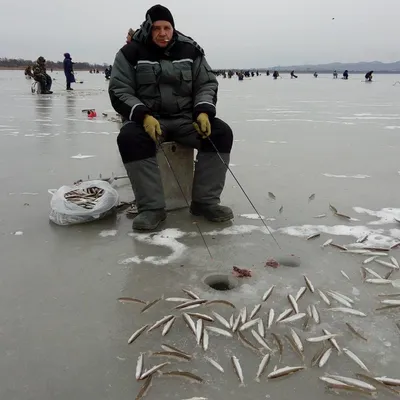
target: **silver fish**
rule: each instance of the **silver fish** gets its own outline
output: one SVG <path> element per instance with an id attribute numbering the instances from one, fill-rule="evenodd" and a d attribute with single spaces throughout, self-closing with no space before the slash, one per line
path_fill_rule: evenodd
<path id="1" fill-rule="evenodd" d="M 194 300 L 188 301 L 185 303 L 179 305 L 174 309 L 182 309 L 180 310 L 186 309 L 193 306 L 199 306 L 207 302 L 207 300 L 201 299 L 196 299 L 198 300 Z"/>
<path id="2" fill-rule="evenodd" d="M 360 360 L 358 356 L 353 353 L 353 352 L 346 348 L 343 348 L 343 352 L 359 366 L 359 367 L 368 372 L 370 372 L 369 370 L 364 363 Z"/>
<path id="3" fill-rule="evenodd" d="M 400 386 L 400 379 L 391 378 L 385 377 L 375 377 L 376 380 L 390 386 Z"/>
<path id="4" fill-rule="evenodd" d="M 141 311 L 141 313 L 143 313 L 147 311 L 161 300 L 161 298 L 160 298 L 153 300 L 154 301 L 148 303 Z"/>
<path id="5" fill-rule="evenodd" d="M 392 256 L 390 256 L 390 259 L 392 262 L 397 268 L 398 270 L 400 267 L 400 266 L 396 258 Z"/>
<path id="6" fill-rule="evenodd" d="M 192 357 L 191 355 L 177 348 L 167 344 L 162 344 L 161 347 L 164 351 L 174 352 L 179 353 L 190 358 Z"/>
<path id="7" fill-rule="evenodd" d="M 346 324 L 349 329 L 352 333 L 360 338 L 365 341 L 367 341 L 367 338 L 366 338 L 359 332 L 349 323 L 346 322 Z"/>
<path id="8" fill-rule="evenodd" d="M 211 326 L 206 326 L 208 327 L 204 328 L 211 332 L 215 333 L 219 335 L 222 335 L 226 337 L 232 337 L 232 334 L 226 330 Z"/>
<path id="9" fill-rule="evenodd" d="M 234 325 L 234 314 L 232 314 L 229 320 L 230 328 L 232 329 Z"/>
<path id="10" fill-rule="evenodd" d="M 136 395 L 136 400 L 140 400 L 144 398 L 146 395 L 151 386 L 152 380 L 152 376 L 150 375 L 146 380 L 140 390 L 137 396 Z"/>
<path id="11" fill-rule="evenodd" d="M 147 333 L 148 333 L 161 326 L 168 322 L 175 317 L 172 315 L 168 315 L 166 316 L 165 316 L 161 319 L 153 324 L 147 331 Z"/>
<path id="12" fill-rule="evenodd" d="M 276 320 L 277 323 L 280 322 L 289 316 L 293 311 L 293 309 L 291 308 L 289 309 L 287 309 L 280 314 Z"/>
<path id="13" fill-rule="evenodd" d="M 300 352 L 295 343 L 292 337 L 286 334 L 284 336 L 288 342 L 295 353 L 303 360 L 304 360 L 304 354 L 301 352 Z"/>
<path id="14" fill-rule="evenodd" d="M 270 286 L 272 287 L 266 291 L 262 297 L 262 301 L 264 302 L 268 300 L 272 293 L 275 287 L 275 285 L 272 285 L 274 286 Z"/>
<path id="15" fill-rule="evenodd" d="M 318 311 L 315 305 L 313 305 L 315 304 L 311 305 L 312 317 L 317 324 L 318 324 L 322 321 L 320 321 L 320 316 Z"/>
<path id="16" fill-rule="evenodd" d="M 251 320 L 242 325 L 239 329 L 240 331 L 244 331 L 252 327 L 257 324 L 258 324 L 260 318 L 258 318 L 254 320 Z"/>
<path id="17" fill-rule="evenodd" d="M 315 233 L 313 234 L 309 236 L 308 236 L 306 240 L 309 240 L 314 239 L 320 236 L 320 233 Z"/>
<path id="18" fill-rule="evenodd" d="M 239 360 L 236 356 L 232 356 L 231 358 L 234 370 L 241 384 L 240 385 L 240 386 L 244 386 L 244 380 L 243 373 Z"/>
<path id="19" fill-rule="evenodd" d="M 128 343 L 129 344 L 130 344 L 135 340 L 147 329 L 149 325 L 147 323 L 146 325 L 142 327 L 133 333 L 131 337 L 129 338 Z"/>
<path id="20" fill-rule="evenodd" d="M 343 246 L 332 242 L 331 244 L 330 242 L 330 246 L 337 248 L 345 252 L 349 251 L 348 250 L 347 248 Z"/>
<path id="21" fill-rule="evenodd" d="M 383 277 L 381 276 L 373 270 L 369 268 L 365 267 L 361 267 L 364 268 L 366 272 L 367 272 L 371 275 L 378 279 L 383 279 Z"/>
<path id="22" fill-rule="evenodd" d="M 279 351 L 279 356 L 280 354 L 279 361 L 280 363 L 282 358 L 283 353 L 283 349 L 284 349 L 282 340 L 280 338 L 277 334 L 273 333 L 271 333 L 272 336 L 277 344 Z"/>
<path id="23" fill-rule="evenodd" d="M 382 285 L 387 284 L 391 284 L 392 282 L 391 280 L 383 279 L 371 278 L 373 279 L 366 279 L 365 281 L 366 283 Z"/>
<path id="24" fill-rule="evenodd" d="M 310 195 L 308 200 L 311 201 L 315 198 L 315 193 L 314 193 Z"/>
<path id="25" fill-rule="evenodd" d="M 141 353 L 138 358 L 136 368 L 136 376 L 135 374 L 136 380 L 139 380 L 142 374 L 144 361 L 144 357 L 143 353 Z"/>
<path id="26" fill-rule="evenodd" d="M 203 332 L 203 336 L 202 340 L 203 350 L 206 351 L 208 350 L 209 344 L 209 337 L 208 333 L 206 329 L 204 329 Z"/>
<path id="27" fill-rule="evenodd" d="M 336 312 L 340 312 L 348 314 L 363 317 L 367 317 L 365 316 L 367 315 L 362 312 L 354 309 L 348 308 L 338 307 L 336 308 L 330 308 L 329 311 Z"/>
<path id="28" fill-rule="evenodd" d="M 304 347 L 300 337 L 299 336 L 294 329 L 290 328 L 290 330 L 293 340 L 296 345 L 296 346 L 301 353 L 304 351 Z"/>
<path id="29" fill-rule="evenodd" d="M 196 334 L 196 326 L 193 320 L 187 313 L 183 313 L 183 317 L 186 323 L 189 328 L 193 333 L 195 336 Z"/>
<path id="30" fill-rule="evenodd" d="M 397 265 L 378 259 L 375 259 L 375 262 L 379 263 L 379 264 L 392 269 L 400 269 L 397 266 Z"/>
<path id="31" fill-rule="evenodd" d="M 257 341 L 260 345 L 269 351 L 273 351 L 272 350 L 267 343 L 264 338 L 261 337 L 256 331 L 252 330 L 251 332 L 253 336 Z"/>
<path id="32" fill-rule="evenodd" d="M 192 317 L 197 318 L 210 322 L 214 322 L 214 319 L 206 314 L 194 313 L 191 312 L 187 314 L 191 316 Z"/>
<path id="33" fill-rule="evenodd" d="M 232 330 L 234 332 L 236 332 L 238 328 L 242 318 L 240 317 L 242 317 L 240 313 L 239 314 L 235 320 L 233 325 Z"/>
<path id="34" fill-rule="evenodd" d="M 222 367 L 218 362 L 214 360 L 209 357 L 205 356 L 204 358 L 213 366 L 218 370 L 223 373 L 224 373 L 224 369 Z"/>
<path id="35" fill-rule="evenodd" d="M 283 205 L 282 205 L 279 210 L 279 213 L 282 213 L 284 208 Z"/>
<path id="36" fill-rule="evenodd" d="M 335 338 L 330 338 L 329 341 L 336 350 L 337 350 L 338 354 L 341 354 L 342 352 Z M 326 335 L 332 335 L 330 334 L 332 333 L 325 329 L 323 329 L 323 333 Z"/>
<path id="37" fill-rule="evenodd" d="M 381 302 L 380 303 L 388 305 L 400 305 L 400 300 L 396 299 L 384 299 L 386 300 L 381 300 Z"/>
<path id="38" fill-rule="evenodd" d="M 303 286 L 305 287 L 301 287 L 297 293 L 295 297 L 296 302 L 298 302 L 305 293 L 307 291 L 307 287 Z"/>
<path id="39" fill-rule="evenodd" d="M 326 217 L 326 214 L 320 214 L 313 217 L 314 218 L 322 218 Z"/>
<path id="40" fill-rule="evenodd" d="M 173 325 L 176 319 L 175 315 L 173 318 L 166 323 L 162 331 L 162 336 L 165 336 L 169 331 Z"/>
<path id="41" fill-rule="evenodd" d="M 276 199 L 276 197 L 273 192 L 268 192 L 269 197 L 274 200 Z"/>
<path id="42" fill-rule="evenodd" d="M 170 298 L 166 298 L 165 301 L 170 302 L 179 302 L 184 303 L 188 301 L 188 299 L 187 298 L 171 297 Z"/>
<path id="43" fill-rule="evenodd" d="M 389 386 L 385 384 L 366 374 L 360 373 L 355 373 L 356 377 L 365 381 L 368 382 L 374 386 L 374 385 L 379 386 L 390 392 L 398 397 L 400 396 L 400 392 Z"/>
<path id="44" fill-rule="evenodd" d="M 214 312 L 212 312 L 214 316 L 221 324 L 222 325 L 227 329 L 231 329 L 231 324 L 223 317 L 219 314 L 213 311 Z"/>
<path id="45" fill-rule="evenodd" d="M 354 304 L 354 300 L 347 296 L 339 292 L 331 290 L 331 291 L 329 292 L 334 293 L 339 296 L 348 301 L 349 303 Z"/>
<path id="46" fill-rule="evenodd" d="M 270 360 L 270 355 L 268 352 L 262 359 L 260 363 L 258 368 L 257 373 L 255 380 L 258 382 L 260 382 L 260 378 L 263 373 L 268 365 L 268 364 Z"/>
<path id="47" fill-rule="evenodd" d="M 356 243 L 362 243 L 366 241 L 369 235 L 370 234 L 367 234 L 357 239 Z"/>
<path id="48" fill-rule="evenodd" d="M 314 293 L 315 291 L 314 287 L 312 283 L 307 276 L 303 275 L 305 281 L 307 286 L 310 291 L 310 292 Z"/>
<path id="49" fill-rule="evenodd" d="M 383 252 L 379 252 L 367 251 L 366 252 L 362 254 L 370 256 L 384 257 L 388 256 L 388 254 Z"/>
<path id="50" fill-rule="evenodd" d="M 183 289 L 181 290 L 185 293 L 191 298 L 195 300 L 200 299 L 200 297 L 198 295 L 191 291 L 187 289 Z"/>
<path id="51" fill-rule="evenodd" d="M 179 352 L 169 351 L 165 351 L 161 352 L 153 352 L 151 356 L 164 357 L 172 358 L 179 361 L 185 360 L 186 361 L 190 361 L 192 357 L 190 356 L 188 356 Z"/>
<path id="52" fill-rule="evenodd" d="M 330 204 L 329 203 L 329 207 L 335 214 L 339 212 L 338 211 L 336 207 Z"/>
<path id="53" fill-rule="evenodd" d="M 341 304 L 349 308 L 351 308 L 353 307 L 351 303 L 346 300 L 342 297 L 333 292 L 329 291 L 328 290 L 327 295 Z"/>
<path id="54" fill-rule="evenodd" d="M 274 309 L 271 308 L 268 314 L 268 320 L 267 329 L 270 329 L 273 323 L 275 314 Z"/>
<path id="55" fill-rule="evenodd" d="M 244 324 L 246 322 L 247 318 L 247 308 L 245 307 L 243 307 L 240 312 L 241 319 L 241 323 Z"/>
<path id="56" fill-rule="evenodd" d="M 142 380 L 153 374 L 157 371 L 170 364 L 170 362 L 167 362 L 157 365 L 146 371 L 141 375 L 140 380 Z"/>
<path id="57" fill-rule="evenodd" d="M 293 309 L 297 315 L 299 312 L 299 308 L 297 303 L 295 299 L 292 295 L 288 295 L 288 299 L 293 308 Z"/>
<path id="58" fill-rule="evenodd" d="M 328 239 L 327 241 L 323 243 L 321 247 L 325 247 L 329 245 L 333 242 L 333 239 Z"/>
<path id="59" fill-rule="evenodd" d="M 341 269 L 341 274 L 347 279 L 350 281 L 350 279 L 348 275 L 342 270 Z"/>
<path id="60" fill-rule="evenodd" d="M 304 313 L 299 313 L 284 319 L 279 322 L 282 323 L 288 323 L 297 321 L 305 317 L 307 315 Z"/>
<path id="61" fill-rule="evenodd" d="M 332 347 L 331 347 L 327 349 L 320 358 L 318 364 L 319 367 L 321 368 L 325 365 L 329 358 L 332 353 L 333 349 Z"/>
<path id="62" fill-rule="evenodd" d="M 344 383 L 349 384 L 347 385 L 353 386 L 369 391 L 376 391 L 375 387 L 363 381 L 352 378 L 335 375 L 326 375 L 329 377 L 337 380 Z"/>
<path id="63" fill-rule="evenodd" d="M 264 324 L 262 319 L 260 318 L 258 322 L 258 333 L 261 335 L 259 336 L 265 337 L 265 329 Z"/>
<path id="64" fill-rule="evenodd" d="M 196 323 L 196 339 L 197 345 L 200 345 L 203 333 L 203 321 L 202 319 L 198 319 Z"/>
<path id="65" fill-rule="evenodd" d="M 366 259 L 361 263 L 364 264 L 364 265 L 369 263 L 373 261 L 377 258 L 377 256 L 374 256 L 370 257 Z"/>
<path id="66" fill-rule="evenodd" d="M 291 374 L 299 371 L 305 369 L 305 367 L 303 366 L 297 366 L 295 367 L 286 367 L 278 369 L 274 371 L 268 375 L 268 379 L 272 379 L 277 378 Z"/>
<path id="67" fill-rule="evenodd" d="M 261 304 L 257 304 L 253 309 L 251 313 L 250 314 L 249 319 L 252 320 L 257 314 L 260 310 L 262 305 Z"/>
<path id="68" fill-rule="evenodd" d="M 163 376 L 177 377 L 189 379 L 190 381 L 195 382 L 203 383 L 204 381 L 204 379 L 190 372 L 182 371 L 178 370 L 180 371 L 173 371 L 163 372 L 162 375 Z"/>
<path id="69" fill-rule="evenodd" d="M 335 337 L 340 336 L 337 334 L 328 334 L 326 335 L 320 336 L 318 337 L 308 338 L 305 340 L 311 343 L 316 343 L 328 340 Z"/>
<path id="70" fill-rule="evenodd" d="M 238 330 L 238 335 L 240 340 L 244 345 L 252 350 L 258 354 L 260 354 L 260 350 L 252 343 L 239 331 Z"/>
<path id="71" fill-rule="evenodd" d="M 327 296 L 320 290 L 318 288 L 318 293 L 323 301 L 329 306 L 331 305 L 331 303 Z"/>
<path id="72" fill-rule="evenodd" d="M 311 319 L 312 317 L 312 312 L 311 305 L 308 305 L 306 309 L 307 314 Z"/>
<path id="73" fill-rule="evenodd" d="M 324 343 L 322 348 L 315 353 L 311 360 L 311 366 L 313 367 L 319 363 L 319 361 L 326 350 L 325 347 L 325 343 Z"/>

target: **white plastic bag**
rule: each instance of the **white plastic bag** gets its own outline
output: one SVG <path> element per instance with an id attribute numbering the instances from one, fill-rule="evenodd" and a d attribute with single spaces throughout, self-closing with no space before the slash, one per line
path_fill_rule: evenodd
<path id="1" fill-rule="evenodd" d="M 63 186 L 56 190 L 49 190 L 49 193 L 53 195 L 50 203 L 51 211 L 49 217 L 51 221 L 58 225 L 69 225 L 85 223 L 100 219 L 111 213 L 119 203 L 119 197 L 118 193 L 108 182 L 100 180 L 91 180 L 72 186 Z M 96 205 L 91 209 L 84 208 L 65 199 L 64 195 L 72 190 L 92 188 L 90 187 L 95 187 L 103 189 L 104 191 L 103 195 L 96 201 Z"/>

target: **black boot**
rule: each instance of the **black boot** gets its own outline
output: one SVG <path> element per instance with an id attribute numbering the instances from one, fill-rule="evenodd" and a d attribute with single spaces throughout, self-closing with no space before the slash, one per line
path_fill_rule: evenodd
<path id="1" fill-rule="evenodd" d="M 143 231 L 148 231 L 155 230 L 159 225 L 159 224 L 165 220 L 167 215 L 164 209 L 160 209 L 158 210 L 152 210 L 144 211 L 138 214 L 134 219 L 132 225 L 132 230 Z"/>
<path id="2" fill-rule="evenodd" d="M 234 218 L 233 212 L 229 207 L 216 204 L 204 204 L 193 202 L 192 201 L 190 209 L 191 214 L 197 216 L 201 216 L 212 222 L 225 222 L 230 220 Z"/>

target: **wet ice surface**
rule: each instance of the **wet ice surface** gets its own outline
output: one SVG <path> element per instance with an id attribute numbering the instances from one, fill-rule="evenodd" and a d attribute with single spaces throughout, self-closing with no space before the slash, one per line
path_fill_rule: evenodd
<path id="1" fill-rule="evenodd" d="M 374 373 L 398 378 L 399 334 L 395 327 L 396 311 L 374 312 L 379 303 L 378 293 L 395 293 L 397 288 L 362 283 L 359 269 L 366 256 L 341 253 L 338 248 L 320 246 L 330 238 L 337 244 L 349 246 L 388 247 L 400 241 L 400 209 L 397 188 L 400 179 L 398 126 L 400 86 L 393 86 L 396 76 L 377 76 L 374 85 L 363 84 L 359 75 L 346 82 L 322 75 L 317 79 L 302 74 L 298 80 L 283 79 L 276 82 L 264 76 L 242 82 L 221 79 L 218 112 L 234 128 L 235 140 L 231 163 L 232 169 L 286 253 L 301 256 L 300 268 L 264 268 L 265 260 L 278 254 L 278 250 L 268 233 L 232 178 L 228 177 L 223 200 L 238 216 L 233 223 L 220 226 L 198 221 L 213 256 L 211 260 L 187 210 L 173 212 L 158 232 L 150 234 L 131 233 L 131 221 L 123 213 L 106 220 L 82 226 L 58 227 L 48 222 L 50 196 L 47 191 L 83 179 L 125 174 L 116 145 L 118 125 L 101 115 L 110 108 L 104 76 L 81 73 L 73 93 L 65 93 L 62 73 L 53 73 L 56 79 L 52 96 L 33 96 L 22 72 L 0 71 L 0 182 L 2 186 L 0 224 L 2 264 L 0 337 L 3 355 L 0 360 L 0 397 L 6 399 L 133 399 L 141 385 L 133 379 L 138 352 L 158 351 L 160 343 L 166 342 L 196 354 L 195 362 L 178 366 L 198 374 L 206 380 L 205 385 L 194 385 L 178 379 L 155 379 L 147 399 L 184 399 L 198 396 L 213 399 L 291 399 L 330 398 L 317 378 L 325 372 L 351 375 L 361 371 L 347 357 L 334 354 L 322 370 L 309 367 L 309 360 L 319 347 L 306 343 L 306 370 L 281 382 L 255 383 L 254 379 L 260 359 L 237 341 L 211 335 L 209 355 L 219 361 L 226 371 L 222 375 L 206 362 L 182 320 L 177 321 L 165 339 L 158 331 L 145 335 L 128 347 L 127 340 L 136 329 L 171 312 L 171 304 L 163 302 L 141 315 L 140 305 L 117 303 L 117 297 L 130 296 L 149 301 L 161 296 L 182 297 L 181 288 L 190 288 L 202 297 L 226 299 L 251 310 L 270 286 L 276 285 L 275 293 L 262 308 L 261 316 L 273 307 L 278 314 L 288 307 L 287 294 L 294 294 L 305 284 L 301 274 L 306 274 L 317 288 L 336 290 L 354 299 L 354 308 L 368 314 L 363 318 L 330 312 L 318 296 L 308 293 L 299 301 L 301 312 L 310 304 L 316 304 L 322 319 L 322 325 L 311 324 L 310 332 L 302 332 L 300 322 L 294 325 L 302 339 L 320 334 L 322 328 L 343 334 L 337 341 L 358 355 Z M 231 274 L 233 265 L 252 270 L 253 278 L 243 280 L 237 289 L 227 292 L 214 292 L 202 283 L 204 277 L 216 272 Z M 228 357 L 233 354 L 238 357 L 243 367 L 246 387 L 240 389 Z M 296 365 L 301 362 L 285 343 L 284 358 L 279 366 Z M 349 322 L 366 334 L 368 342 L 364 343 L 349 333 L 343 322 Z M 131 201 L 130 186 L 123 180 L 116 182 L 122 200 Z M 373 262 L 367 266 L 383 276 L 389 270 L 385 266 Z M 349 221 L 335 216 L 329 209 L 329 203 L 354 220 Z M 96 108 L 98 118 L 90 121 L 81 109 Z M 216 310 L 228 319 L 231 310 L 217 305 Z M 158 359 L 145 357 L 147 366 L 159 363 Z M 287 328 L 273 326 L 272 332 L 287 333 Z M 307 242 L 306 237 L 317 232 L 322 236 Z M 77 155 L 96 155 L 78 160 L 70 158 Z M 400 259 L 399 249 L 393 249 L 390 254 Z M 357 239 L 368 234 L 364 244 L 356 243 Z M 268 191 L 276 195 L 275 202 L 268 198 Z M 267 372 L 278 362 L 275 355 Z M 307 200 L 312 192 L 317 194 L 313 201 Z M 396 270 L 391 279 L 398 280 L 399 274 Z M 326 213 L 323 219 L 313 218 Z"/>

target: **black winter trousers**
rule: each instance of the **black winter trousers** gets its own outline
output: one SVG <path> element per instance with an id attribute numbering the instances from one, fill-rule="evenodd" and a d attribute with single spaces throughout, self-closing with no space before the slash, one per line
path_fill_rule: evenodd
<path id="1" fill-rule="evenodd" d="M 142 125 L 134 122 L 127 122 L 122 127 L 118 136 L 117 141 L 122 160 L 124 164 L 153 157 L 156 155 L 156 144 L 145 131 Z M 210 140 L 201 138 L 193 126 L 193 120 L 189 117 L 180 117 L 173 119 L 159 119 L 163 134 L 161 141 L 175 141 L 180 144 L 199 150 L 199 152 L 216 152 Z M 230 126 L 220 119 L 214 118 L 211 122 L 211 133 L 210 138 L 219 152 L 228 154 L 231 152 L 233 141 L 233 134 Z"/>

